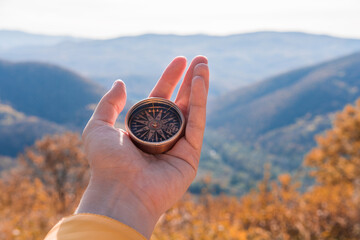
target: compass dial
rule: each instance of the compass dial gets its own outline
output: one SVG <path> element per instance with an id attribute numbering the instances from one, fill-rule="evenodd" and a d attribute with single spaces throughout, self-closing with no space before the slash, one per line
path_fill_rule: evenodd
<path id="1" fill-rule="evenodd" d="M 147 149 L 152 146 L 158 145 L 164 143 L 168 143 L 172 146 L 179 137 L 184 127 L 184 119 L 181 112 L 175 104 L 168 100 L 160 98 L 150 98 L 139 102 L 130 109 L 127 117 L 126 126 L 128 131 L 134 142 L 141 148 L 142 145 L 145 145 Z"/>
<path id="2" fill-rule="evenodd" d="M 176 134 L 179 130 L 182 122 L 180 116 L 174 108 L 163 103 L 150 103 L 145 105 L 133 112 L 132 116 L 129 121 L 129 125 L 130 129 L 135 136 L 140 139 L 144 141 L 151 142 L 159 142 L 164 141 L 170 138 Z"/>

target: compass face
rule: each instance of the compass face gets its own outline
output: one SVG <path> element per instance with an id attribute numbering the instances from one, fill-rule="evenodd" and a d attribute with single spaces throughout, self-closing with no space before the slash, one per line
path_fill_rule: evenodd
<path id="1" fill-rule="evenodd" d="M 165 141 L 171 138 L 178 133 L 181 127 L 182 123 L 182 119 L 180 115 L 176 109 L 172 105 L 167 103 L 163 101 L 152 101 L 139 106 L 132 113 L 129 118 L 128 126 L 133 135 L 139 139 L 146 142 L 152 143 L 156 143 Z"/>

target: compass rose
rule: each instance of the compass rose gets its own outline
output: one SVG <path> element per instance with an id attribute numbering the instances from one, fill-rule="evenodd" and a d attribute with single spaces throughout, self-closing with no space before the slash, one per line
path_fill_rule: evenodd
<path id="1" fill-rule="evenodd" d="M 154 104 L 149 108 L 145 108 L 137 112 L 130 120 L 130 128 L 133 132 L 135 136 L 144 141 L 153 142 L 159 142 L 164 141 L 170 138 L 179 131 L 180 119 L 177 115 L 175 111 L 167 106 L 163 106 L 160 104 Z"/>
<path id="2" fill-rule="evenodd" d="M 134 105 L 129 111 L 126 117 L 125 124 L 127 130 L 131 138 L 136 145 L 143 150 L 150 153 L 160 153 L 165 151 L 172 147 L 172 146 L 182 135 L 184 131 L 185 120 L 179 108 L 174 103 L 169 100 L 161 98 L 150 98 L 141 101 Z"/>

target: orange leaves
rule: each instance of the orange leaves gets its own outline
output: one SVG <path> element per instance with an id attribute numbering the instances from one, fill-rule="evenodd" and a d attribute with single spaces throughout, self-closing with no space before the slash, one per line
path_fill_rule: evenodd
<path id="1" fill-rule="evenodd" d="M 162 218 L 154 232 L 152 240 L 169 239 L 260 239 L 290 239 L 360 239 L 360 197 L 355 194 L 355 187 L 351 184 L 331 186 L 318 186 L 302 194 L 297 190 L 298 184 L 292 182 L 290 175 L 286 174 L 279 177 L 280 184 L 267 182 L 268 186 L 263 186 L 260 191 L 253 191 L 239 199 L 232 197 L 224 196 L 216 197 L 209 195 L 197 197 L 188 195 L 172 209 L 167 212 Z M 261 184 L 267 184 L 265 179 Z"/>
<path id="2" fill-rule="evenodd" d="M 42 239 L 54 224 L 64 216 L 72 213 L 77 205 L 82 193 L 88 181 L 87 166 L 87 162 L 81 148 L 81 142 L 77 134 L 67 133 L 66 134 L 47 137 L 39 141 L 18 158 L 18 166 L 4 174 L 1 178 L 0 185 L 2 192 L 0 196 L 0 239 Z"/>
<path id="3" fill-rule="evenodd" d="M 272 239 L 285 240 L 302 239 L 306 240 L 321 239 L 360 239 L 360 100 L 356 106 L 347 106 L 343 112 L 337 115 L 333 129 L 316 139 L 318 144 L 307 156 L 305 163 L 313 169 L 313 176 L 317 179 L 317 184 L 304 192 L 299 191 L 299 183 L 294 182 L 290 174 L 281 174 L 276 181 L 270 181 L 269 166 L 265 167 L 264 178 L 257 189 L 240 198 L 225 196 L 214 197 L 209 194 L 210 190 L 205 187 L 211 185 L 211 178 L 205 178 L 203 186 L 203 194 L 199 196 L 186 195 L 179 203 L 162 216 L 152 236 L 152 240 L 207 240 L 224 239 L 235 240 L 256 239 L 263 240 Z M 27 150 L 19 159 L 19 166 L 0 178 L 0 187 L 2 191 L 0 198 L 0 239 L 41 239 L 56 221 L 63 216 L 72 213 L 87 182 L 87 164 L 77 135 L 69 133 L 64 135 L 49 137 L 37 142 L 35 146 Z"/>
<path id="4" fill-rule="evenodd" d="M 357 224 L 360 223 L 360 213 L 359 200 L 354 199 L 354 189 L 352 184 L 348 183 L 349 184 L 342 184 L 331 186 L 327 186 L 315 187 L 311 192 L 304 194 L 304 200 L 306 203 L 306 212 L 312 216 L 310 219 L 308 227 L 314 226 L 314 235 L 333 237 L 330 239 L 358 239 L 360 236 L 360 231 L 356 231 Z"/>
<path id="5" fill-rule="evenodd" d="M 238 202 L 235 198 L 227 197 L 219 197 L 215 198 L 210 195 L 205 195 L 198 197 L 188 195 L 172 209 L 167 212 L 161 219 L 153 235 L 152 239 L 217 239 L 245 239 L 246 233 L 244 230 L 239 236 L 239 220 L 234 216 L 238 214 L 239 206 Z"/>
<path id="6" fill-rule="evenodd" d="M 334 128 L 326 132 L 325 135 L 317 138 L 318 146 L 311 151 L 307 156 L 305 160 L 305 164 L 314 168 L 313 176 L 315 176 L 318 182 L 322 184 L 338 184 L 344 182 L 353 182 L 360 178 L 360 102 L 359 100 L 355 106 L 349 105 L 345 107 L 344 112 L 338 113 L 334 122 Z"/>

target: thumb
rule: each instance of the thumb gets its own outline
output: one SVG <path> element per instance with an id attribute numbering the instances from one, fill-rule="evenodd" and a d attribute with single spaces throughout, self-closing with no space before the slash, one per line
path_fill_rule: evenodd
<path id="1" fill-rule="evenodd" d="M 116 120 L 118 116 L 123 109 L 125 105 L 126 101 L 126 87 L 124 82 L 120 80 L 116 80 L 113 85 L 111 89 L 103 96 L 95 110 L 91 119 L 90 120 L 88 125 L 95 120 L 96 122 L 100 121 L 104 123 L 109 125 L 114 126 Z"/>

